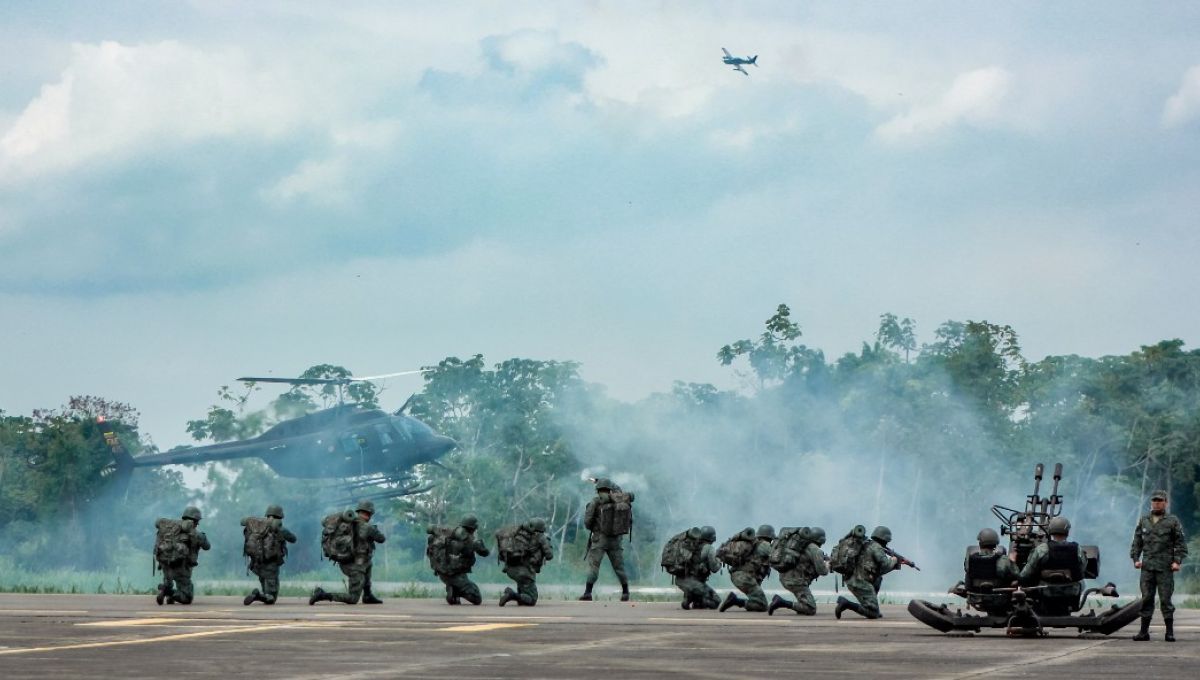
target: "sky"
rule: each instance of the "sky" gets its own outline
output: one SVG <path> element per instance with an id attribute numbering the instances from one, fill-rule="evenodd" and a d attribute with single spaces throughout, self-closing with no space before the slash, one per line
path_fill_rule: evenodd
<path id="1" fill-rule="evenodd" d="M 481 352 L 490 363 L 513 357 L 580 361 L 583 375 L 619 399 L 636 400 L 681 380 L 737 387 L 738 377 L 714 359 L 721 345 L 758 334 L 778 303 L 789 304 L 807 342 L 833 358 L 871 339 L 883 312 L 914 318 L 922 342 L 946 319 L 1012 324 L 1028 357 L 1123 354 L 1159 340 L 1200 338 L 1200 267 L 1200 6 L 1193 3 L 872 3 L 642 2 L 573 3 L 7 2 L 0 5 L 0 408 L 12 415 L 60 405 L 72 394 L 93 394 L 130 403 L 140 411 L 143 430 L 163 449 L 186 441 L 185 422 L 202 416 L 222 386 L 245 374 L 285 376 L 322 362 L 343 365 L 360 375 L 400 371 Z M 384 382 L 383 406 L 398 406 L 421 383 L 410 376 Z M 721 48 L 759 58 L 746 77 L 721 63 Z"/>

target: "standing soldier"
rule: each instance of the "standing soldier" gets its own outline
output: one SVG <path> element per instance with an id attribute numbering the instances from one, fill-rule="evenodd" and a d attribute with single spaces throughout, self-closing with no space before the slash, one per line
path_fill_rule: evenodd
<path id="1" fill-rule="evenodd" d="M 205 534 L 197 529 L 201 519 L 200 509 L 189 505 L 183 512 L 180 520 L 163 519 L 156 520 L 155 560 L 164 577 L 155 600 L 157 604 L 191 604 L 194 596 L 194 587 L 191 578 L 192 568 L 198 565 L 198 554 L 200 550 L 209 550 L 211 546 Z"/>
<path id="2" fill-rule="evenodd" d="M 310 605 L 323 601 L 335 601 L 347 604 L 357 604 L 361 597 L 363 604 L 381 604 L 371 591 L 372 559 L 376 543 L 382 543 L 387 539 L 376 525 L 370 522 L 375 510 L 373 502 L 365 499 L 357 505 L 356 512 L 336 513 L 325 518 L 322 545 L 326 555 L 337 562 L 348 582 L 348 592 L 329 593 L 317 586 L 308 600 Z M 338 547 L 334 550 L 326 544 L 336 542 Z"/>
<path id="3" fill-rule="evenodd" d="M 1180 570 L 1182 562 L 1187 555 L 1187 545 L 1181 523 L 1175 515 L 1167 513 L 1168 497 L 1164 490 L 1155 490 L 1151 496 L 1151 512 L 1140 519 L 1134 533 L 1131 549 L 1131 556 L 1135 569 L 1141 570 L 1140 583 L 1143 601 L 1141 611 L 1141 629 L 1133 639 L 1137 641 L 1149 641 L 1149 627 L 1153 614 L 1156 591 L 1161 601 L 1160 606 L 1166 630 L 1165 641 L 1174 642 L 1173 623 L 1174 606 L 1171 601 L 1174 585 L 1174 573 Z"/>
<path id="4" fill-rule="evenodd" d="M 1059 516 L 1050 519 L 1046 529 L 1050 539 L 1035 546 L 1019 575 L 1021 585 L 1042 587 L 1040 599 L 1047 613 L 1052 616 L 1069 615 L 1079 602 L 1083 589 L 1082 584 L 1087 565 L 1087 559 L 1081 546 L 1068 540 L 1071 525 L 1067 518 Z"/>
<path id="5" fill-rule="evenodd" d="M 519 526 L 507 527 L 496 532 L 498 557 L 503 566 L 503 572 L 517 583 L 517 590 L 506 587 L 498 605 L 503 606 L 511 601 L 515 601 L 521 606 L 534 606 L 538 600 L 538 591 L 536 585 L 536 576 L 544 564 L 553 558 L 552 546 L 545 533 L 546 525 L 543 519 L 535 518 Z"/>
<path id="6" fill-rule="evenodd" d="M 790 608 L 798 614 L 811 616 L 816 614 L 816 602 L 809 586 L 815 579 L 829 573 L 824 554 L 821 549 L 826 540 L 826 532 L 820 527 L 804 528 L 788 537 L 781 536 L 779 541 L 788 541 L 780 546 L 783 559 L 778 568 L 781 584 L 795 596 L 795 603 L 776 595 L 768 608 L 768 614 L 773 615 L 774 611 L 780 608 Z M 773 547 L 772 558 L 777 553 Z"/>
<path id="7" fill-rule="evenodd" d="M 282 522 L 284 515 L 282 507 L 274 504 L 267 507 L 264 517 L 247 517 L 242 519 L 244 538 L 244 555 L 249 558 L 249 569 L 259 578 L 261 589 L 255 589 L 244 598 L 243 604 L 248 606 L 257 600 L 267 605 L 273 605 L 277 599 L 279 588 L 279 571 L 287 556 L 287 543 L 294 543 L 298 540 L 294 533 L 283 526 Z"/>
<path id="8" fill-rule="evenodd" d="M 468 577 L 476 561 L 476 556 L 489 556 L 490 550 L 475 535 L 479 520 L 473 515 L 465 515 L 456 528 L 442 527 L 429 527 L 426 552 L 435 573 L 446 587 L 446 602 L 457 606 L 462 598 L 474 605 L 482 604 L 482 596 L 478 587 Z"/>
<path id="9" fill-rule="evenodd" d="M 746 553 L 744 559 L 739 561 L 737 557 L 732 557 L 725 562 L 731 566 L 730 578 L 734 586 L 746 595 L 746 598 L 741 598 L 731 591 L 719 607 L 719 611 L 723 612 L 732 606 L 743 607 L 746 611 L 753 612 L 767 611 L 767 600 L 761 584 L 770 573 L 770 563 L 771 543 L 776 538 L 773 526 L 764 524 L 755 532 L 750 546 L 741 546 L 741 552 Z M 743 531 L 740 535 L 731 540 L 745 544 L 748 538 L 747 531 Z"/>
<path id="10" fill-rule="evenodd" d="M 623 491 L 609 479 L 601 478 L 595 481 L 597 495 L 585 508 L 584 525 L 590 532 L 587 555 L 588 572 L 585 590 L 579 601 L 591 601 L 593 587 L 598 578 L 601 561 L 606 554 L 622 588 L 621 601 L 629 601 L 629 586 L 623 563 L 622 536 L 631 532 L 632 524 L 632 503 L 635 495 Z"/>
<path id="11" fill-rule="evenodd" d="M 872 533 L 871 540 L 867 541 L 857 558 L 852 574 L 844 583 L 857 600 L 857 604 L 842 596 L 838 597 L 835 609 L 835 617 L 840 619 L 843 612 L 848 609 L 868 619 L 877 619 L 882 617 L 878 601 L 877 594 L 881 586 L 883 576 L 891 571 L 900 569 L 901 563 L 898 558 L 888 555 L 885 548 L 892 539 L 892 533 L 887 526 L 877 526 Z"/>
<path id="12" fill-rule="evenodd" d="M 684 592 L 684 600 L 681 606 L 685 609 L 716 609 L 721 601 L 714 589 L 706 583 L 711 575 L 720 571 L 722 563 L 717 559 L 714 545 L 717 534 L 712 526 L 703 526 L 699 531 L 700 549 L 685 569 L 683 575 L 675 577 L 675 584 Z"/>

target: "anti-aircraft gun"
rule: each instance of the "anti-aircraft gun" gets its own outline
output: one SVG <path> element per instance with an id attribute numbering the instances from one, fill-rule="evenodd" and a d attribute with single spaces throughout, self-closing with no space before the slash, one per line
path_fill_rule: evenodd
<path id="1" fill-rule="evenodd" d="M 1122 607 L 1115 605 L 1097 614 L 1094 609 L 1081 614 L 1089 596 L 1118 597 L 1113 583 L 1085 590 L 1076 601 L 1074 593 L 1064 598 L 1064 589 L 1045 585 L 1021 585 L 1015 582 L 1001 582 L 990 552 L 971 544 L 966 553 L 967 577 L 949 592 L 966 599 L 968 608 L 978 610 L 979 614 L 964 613 L 960 608 L 953 612 L 947 604 L 937 605 L 924 600 L 911 600 L 907 611 L 920 621 L 942 632 L 959 631 L 979 632 L 984 628 L 1004 628 L 1009 636 L 1045 636 L 1044 628 L 1076 628 L 1081 632 L 1113 633 L 1138 618 L 1142 600 L 1138 599 Z M 1063 497 L 1058 493 L 1062 476 L 1062 463 L 1055 464 L 1052 489 L 1049 496 L 1040 496 L 1044 467 L 1040 462 L 1035 468 L 1033 492 L 1027 496 L 1024 510 L 1019 510 L 996 504 L 991 507 L 1000 524 L 999 536 L 1010 538 L 1008 557 L 1018 571 L 1025 566 L 1035 548 L 1049 540 L 1050 521 L 1062 515 Z M 1081 545 L 1087 564 L 1082 573 L 1061 574 L 1062 585 L 1099 577 L 1100 555 L 1098 546 Z"/>

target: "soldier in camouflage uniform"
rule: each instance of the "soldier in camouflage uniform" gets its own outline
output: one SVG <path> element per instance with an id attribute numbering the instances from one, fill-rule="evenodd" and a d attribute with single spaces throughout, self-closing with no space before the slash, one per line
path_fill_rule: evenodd
<path id="1" fill-rule="evenodd" d="M 748 612 L 760 612 L 767 611 L 767 600 L 761 584 L 770 573 L 770 562 L 771 542 L 776 538 L 774 527 L 764 524 L 759 527 L 755 534 L 756 539 L 752 555 L 740 566 L 731 568 L 730 579 L 735 587 L 746 595 L 746 598 L 740 598 L 734 592 L 730 592 L 720 606 L 718 611 L 723 612 L 732 606 L 743 607 Z"/>
<path id="2" fill-rule="evenodd" d="M 1051 518 L 1047 525 L 1049 540 L 1039 544 L 1034 548 L 1019 575 L 1020 584 L 1027 586 L 1042 586 L 1039 597 L 1047 614 L 1054 616 L 1069 615 L 1078 604 L 1082 594 L 1084 574 L 1086 570 L 1087 558 L 1081 546 L 1067 540 L 1071 526 L 1068 519 L 1062 516 Z"/>
<path id="3" fill-rule="evenodd" d="M 380 604 L 381 602 L 371 591 L 372 561 L 376 543 L 383 543 L 386 539 L 376 524 L 369 522 L 376 510 L 372 501 L 361 501 L 356 507 L 357 519 L 354 524 L 354 546 L 353 557 L 349 562 L 339 563 L 339 567 L 347 578 L 348 588 L 346 592 L 336 593 L 328 593 L 319 587 L 315 588 L 309 600 L 310 605 L 323 601 L 335 601 L 347 604 L 357 604 L 361 597 L 363 604 Z"/>
<path id="4" fill-rule="evenodd" d="M 283 525 L 284 512 L 280 505 L 272 504 L 266 509 L 265 517 L 276 525 L 279 537 L 282 542 L 282 555 L 276 560 L 256 561 L 252 559 L 248 567 L 259 579 L 261 588 L 254 590 L 244 598 L 243 604 L 247 606 L 256 601 L 260 601 L 267 605 L 273 605 L 277 600 L 279 588 L 279 571 L 286 558 L 287 552 L 286 543 L 296 543 L 297 536 Z M 243 518 L 242 525 L 246 526 L 247 520 Z"/>
<path id="5" fill-rule="evenodd" d="M 1151 496 L 1151 512 L 1140 519 L 1134 533 L 1130 554 L 1135 568 L 1141 570 L 1140 583 L 1143 601 L 1141 611 L 1141 629 L 1133 639 L 1137 641 L 1149 641 L 1149 627 L 1153 614 L 1156 592 L 1160 599 L 1162 616 L 1166 628 L 1165 641 L 1174 642 L 1173 621 L 1174 606 L 1171 601 L 1174 585 L 1174 573 L 1180 570 L 1183 561 L 1187 554 L 1187 543 L 1181 523 L 1175 515 L 1167 513 L 1168 495 L 1164 490 L 1155 490 Z"/>
<path id="6" fill-rule="evenodd" d="M 606 555 L 622 587 L 621 601 L 628 601 L 630 596 L 628 580 L 623 563 L 622 535 L 608 535 L 603 532 L 599 524 L 600 507 L 610 501 L 610 491 L 621 491 L 620 487 L 607 478 L 600 478 L 595 481 L 597 496 L 585 506 L 584 525 L 590 532 L 587 554 L 588 573 L 584 592 L 579 601 L 593 601 L 592 591 L 595 583 L 598 579 L 601 562 Z"/>
<path id="7" fill-rule="evenodd" d="M 1019 573 L 1003 548 L 999 547 L 999 535 L 994 529 L 984 528 L 978 533 L 977 540 L 979 551 L 967 555 L 964 559 L 964 572 L 966 577 L 961 585 L 963 592 L 970 605 L 981 611 L 996 615 L 1007 614 L 1011 596 L 1007 593 L 989 592 L 997 588 L 1010 588 L 1019 579 Z"/>
<path id="8" fill-rule="evenodd" d="M 705 526 L 700 529 L 701 550 L 683 575 L 674 577 L 675 585 L 683 591 L 684 597 L 682 609 L 716 609 L 721 601 L 718 595 L 707 583 L 708 578 L 721 570 L 721 564 L 716 557 L 713 545 L 716 538 L 716 530 L 711 526 Z"/>
<path id="9" fill-rule="evenodd" d="M 768 609 L 768 614 L 773 615 L 774 611 L 780 608 L 790 608 L 798 614 L 811 616 L 816 614 L 816 602 L 809 586 L 815 579 L 829 573 L 824 553 L 820 550 L 826 540 L 826 532 L 820 527 L 808 528 L 808 540 L 801 553 L 792 556 L 795 561 L 793 567 L 779 572 L 781 584 L 796 597 L 794 602 L 785 599 L 778 595 L 774 596 Z"/>
<path id="10" fill-rule="evenodd" d="M 857 600 L 857 604 L 839 595 L 835 609 L 835 617 L 839 619 L 845 610 L 850 610 L 868 619 L 877 619 L 882 617 L 877 595 L 881 587 L 882 577 L 891 571 L 900 569 L 901 565 L 898 559 L 887 554 L 885 548 L 892 539 L 892 533 L 887 526 L 877 526 L 859 556 L 852 576 L 845 581 L 846 586 Z"/>
<path id="11" fill-rule="evenodd" d="M 475 606 L 481 604 L 482 596 L 478 586 L 467 577 L 474 565 L 476 556 L 489 556 L 490 551 L 483 542 L 474 536 L 479 523 L 475 515 L 467 515 L 460 521 L 459 526 L 455 528 L 450 538 L 449 550 L 460 558 L 461 567 L 453 573 L 435 573 L 446 587 L 446 600 L 448 604 L 457 605 L 464 599 Z"/>
<path id="12" fill-rule="evenodd" d="M 192 603 L 194 598 L 194 585 L 191 579 L 192 569 L 198 565 L 198 554 L 200 550 L 209 550 L 211 546 L 204 532 L 199 531 L 198 527 L 202 516 L 200 510 L 194 506 L 187 506 L 181 515 L 184 526 L 188 528 L 188 557 L 178 562 L 160 565 L 163 578 L 156 599 L 158 606 L 165 603 L 187 605 Z"/>
<path id="13" fill-rule="evenodd" d="M 506 588 L 499 602 L 500 607 L 514 600 L 521 606 L 536 606 L 539 595 L 536 585 L 536 576 L 546 561 L 553 560 L 553 551 L 549 539 L 546 535 L 546 525 L 544 519 L 536 518 L 527 522 L 518 529 L 522 544 L 536 546 L 533 550 L 517 557 L 500 554 L 504 565 L 503 572 L 517 583 L 517 589 Z"/>

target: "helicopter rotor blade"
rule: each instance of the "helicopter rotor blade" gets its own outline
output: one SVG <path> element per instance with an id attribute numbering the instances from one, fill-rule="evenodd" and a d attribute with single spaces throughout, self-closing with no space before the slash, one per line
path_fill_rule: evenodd
<path id="1" fill-rule="evenodd" d="M 423 368 L 422 369 L 412 370 L 371 376 L 355 377 L 348 380 L 353 381 L 371 381 L 384 379 L 393 377 L 423 373 L 433 369 Z"/>
<path id="2" fill-rule="evenodd" d="M 334 379 L 324 378 L 285 378 L 263 377 L 239 377 L 237 381 L 301 385 L 312 385 L 345 384 L 353 380 L 349 378 L 338 378 Z"/>

